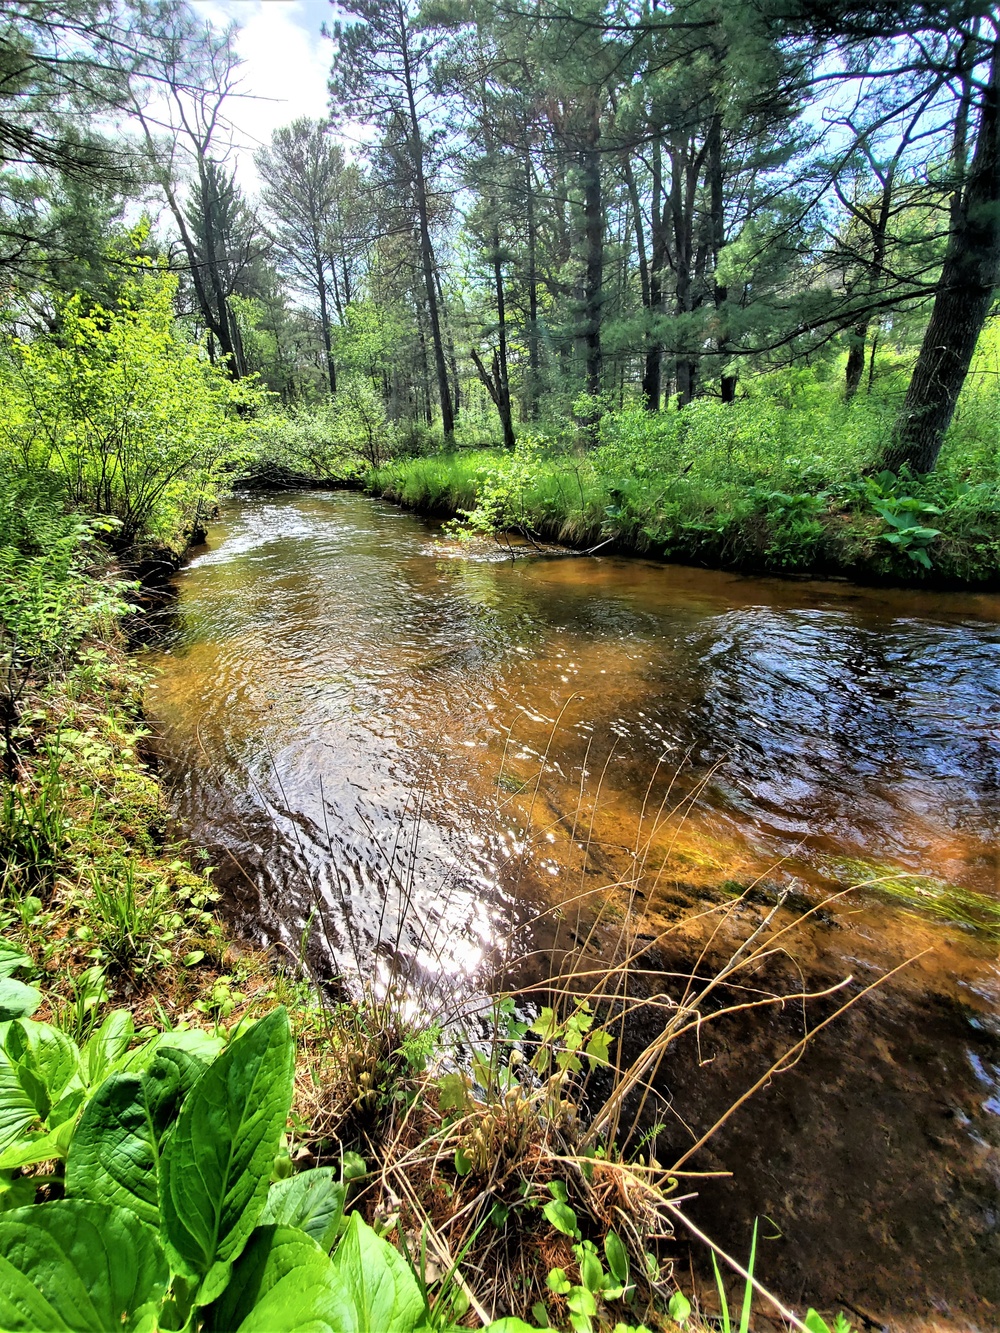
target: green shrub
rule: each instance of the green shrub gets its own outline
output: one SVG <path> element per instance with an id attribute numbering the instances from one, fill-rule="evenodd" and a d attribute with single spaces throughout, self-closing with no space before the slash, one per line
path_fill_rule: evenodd
<path id="1" fill-rule="evenodd" d="M 0 456 L 9 470 L 51 473 L 60 480 L 73 507 L 117 520 L 119 541 L 127 545 L 146 532 L 168 539 L 197 524 L 205 503 L 210 503 L 223 466 L 238 455 L 250 425 L 246 413 L 262 403 L 262 394 L 248 380 L 235 385 L 209 361 L 201 346 L 180 337 L 172 311 L 177 279 L 152 269 L 124 282 L 116 311 L 86 305 L 79 294 L 66 299 L 58 311 L 58 330 L 26 341 L 12 334 L 6 337 L 2 367 L 3 404 L 0 408 Z"/>

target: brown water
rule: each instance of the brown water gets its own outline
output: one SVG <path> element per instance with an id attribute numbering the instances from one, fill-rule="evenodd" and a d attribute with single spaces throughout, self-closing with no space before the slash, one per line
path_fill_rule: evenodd
<path id="1" fill-rule="evenodd" d="M 736 1171 L 738 1185 L 705 1184 L 694 1213 L 727 1244 L 744 1252 L 753 1215 L 769 1217 L 759 1270 L 790 1299 L 849 1304 L 897 1326 L 1000 1328 L 1000 859 L 1000 598 L 861 589 L 846 584 L 783 582 L 629 560 L 462 550 L 416 517 L 351 493 L 253 497 L 233 504 L 179 580 L 179 600 L 148 700 L 180 820 L 226 866 L 247 927 L 298 954 L 304 946 L 322 972 L 374 976 L 403 965 L 424 1002 L 446 1004 L 483 987 L 485 964 L 552 941 L 552 926 L 532 924 L 541 910 L 598 899 L 609 917 L 632 907 L 641 935 L 676 929 L 653 959 L 663 969 L 688 966 L 708 927 L 675 924 L 732 900 L 733 884 L 761 883 L 726 921 L 712 948 L 751 929 L 783 886 L 800 907 L 862 882 L 799 930 L 767 980 L 818 985 L 851 973 L 856 988 L 924 949 L 931 951 L 817 1037 L 796 1069 L 775 1080 L 699 1155 L 696 1166 Z M 795 1006 L 736 1018 L 667 1064 L 672 1147 L 681 1152 L 803 1029 Z"/>

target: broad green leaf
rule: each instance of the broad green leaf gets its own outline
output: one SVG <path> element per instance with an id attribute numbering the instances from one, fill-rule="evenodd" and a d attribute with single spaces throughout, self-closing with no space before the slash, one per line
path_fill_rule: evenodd
<path id="1" fill-rule="evenodd" d="M 278 1008 L 230 1044 L 201 1077 L 184 1102 L 161 1159 L 160 1194 L 161 1230 L 183 1273 L 204 1277 L 198 1302 L 206 1304 L 221 1292 L 229 1266 L 238 1256 L 257 1223 L 266 1200 L 271 1170 L 290 1107 L 294 1069 L 294 1050 L 286 1010 Z"/>
<path id="2" fill-rule="evenodd" d="M 604 1243 L 605 1252 L 610 1272 L 621 1286 L 627 1286 L 629 1275 L 629 1264 L 628 1255 L 624 1245 L 617 1233 L 612 1230 L 607 1233 Z"/>
<path id="3" fill-rule="evenodd" d="M 299 1228 L 314 1239 L 324 1251 L 329 1252 L 335 1239 L 343 1213 L 347 1185 L 335 1181 L 333 1168 L 318 1168 L 302 1172 L 271 1185 L 260 1223 Z"/>
<path id="4" fill-rule="evenodd" d="M 815 1309 L 810 1307 L 803 1322 L 810 1333 L 831 1333 L 829 1325 L 818 1313 Z"/>
<path id="5" fill-rule="evenodd" d="M 4 1050 L 0 1047 L 0 1155 L 10 1145 L 15 1143 L 39 1118 L 34 1102 L 19 1079 L 17 1067 Z"/>
<path id="6" fill-rule="evenodd" d="M 40 991 L 8 976 L 0 976 L 0 1022 L 29 1016 L 35 1012 L 41 1002 L 42 997 Z"/>
<path id="7" fill-rule="evenodd" d="M 156 1234 L 128 1212 L 81 1201 L 62 1200 L 0 1214 L 0 1327 L 7 1333 L 104 1333 L 150 1329 L 167 1287 L 168 1269 Z"/>
<path id="8" fill-rule="evenodd" d="M 101 1026 L 88 1040 L 82 1048 L 81 1057 L 86 1079 L 89 1085 L 96 1086 L 110 1073 L 115 1065 L 127 1052 L 134 1036 L 134 1026 L 131 1014 L 128 1010 L 115 1010 L 108 1014 Z"/>
<path id="9" fill-rule="evenodd" d="M 191 1055 L 164 1047 L 143 1074 L 116 1074 L 107 1079 L 88 1103 L 75 1132 L 69 1152 L 66 1171 L 67 1195 L 127 1207 L 154 1227 L 159 1225 L 159 1190 L 160 1156 L 164 1136 L 176 1117 L 184 1097 L 200 1078 L 204 1067 Z"/>
<path id="10" fill-rule="evenodd" d="M 544 1216 L 555 1229 L 568 1236 L 575 1237 L 579 1234 L 576 1215 L 569 1206 L 556 1200 L 552 1200 L 544 1205 L 542 1211 Z"/>
<path id="11" fill-rule="evenodd" d="M 9 977 L 18 969 L 32 966 L 32 960 L 18 949 L 5 945 L 0 944 L 0 977 Z"/>
<path id="12" fill-rule="evenodd" d="M 10 1023 L 4 1042 L 4 1050 L 15 1066 L 18 1080 L 30 1098 L 40 1120 L 50 1122 L 50 1128 L 68 1117 L 71 1104 L 73 1115 L 79 1106 L 84 1089 L 79 1049 L 68 1036 L 53 1026 L 28 1019 Z M 68 1105 L 59 1107 L 64 1100 Z"/>
<path id="13" fill-rule="evenodd" d="M 40 1180 L 36 1177 L 14 1176 L 13 1172 L 0 1172 L 0 1213 L 32 1204 Z"/>
<path id="14" fill-rule="evenodd" d="M 74 1120 L 67 1119 L 53 1130 L 36 1133 L 26 1133 L 0 1153 L 0 1172 L 65 1158 L 73 1135 Z"/>
<path id="15" fill-rule="evenodd" d="M 483 1333 L 538 1333 L 535 1328 L 517 1317 L 508 1316 L 492 1322 L 484 1328 Z"/>
<path id="16" fill-rule="evenodd" d="M 670 1298 L 668 1305 L 668 1314 L 677 1324 L 682 1324 L 690 1317 L 692 1310 L 691 1304 L 687 1297 L 680 1291 L 675 1291 Z"/>
<path id="17" fill-rule="evenodd" d="M 296 1228 L 268 1225 L 257 1228 L 236 1264 L 226 1290 L 207 1312 L 206 1333 L 341 1333 L 336 1281 L 332 1263 L 316 1242 Z"/>
<path id="18" fill-rule="evenodd" d="M 426 1326 L 426 1304 L 419 1286 L 405 1259 L 396 1249 L 377 1235 L 355 1211 L 331 1263 L 337 1279 L 337 1323 L 333 1324 L 339 1333 L 412 1333 Z"/>
<path id="19" fill-rule="evenodd" d="M 140 1073 L 147 1069 L 161 1050 L 168 1049 L 180 1050 L 197 1058 L 204 1067 L 211 1064 L 224 1048 L 225 1043 L 222 1039 L 199 1029 L 191 1029 L 158 1034 L 148 1041 L 129 1051 L 118 1060 L 111 1072 L 120 1073 Z"/>
<path id="20" fill-rule="evenodd" d="M 597 1255 L 590 1249 L 585 1249 L 579 1259 L 580 1276 L 582 1285 L 590 1292 L 599 1292 L 604 1284 L 605 1276 L 603 1268 Z"/>

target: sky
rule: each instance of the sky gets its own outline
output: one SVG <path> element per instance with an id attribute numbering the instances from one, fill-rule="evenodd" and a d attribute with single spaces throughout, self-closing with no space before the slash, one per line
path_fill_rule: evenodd
<path id="1" fill-rule="evenodd" d="M 325 119 L 327 112 L 326 86 L 331 62 L 331 43 L 320 35 L 321 25 L 333 15 L 329 0 L 194 0 L 192 7 L 219 28 L 234 20 L 239 24 L 238 49 L 244 63 L 241 71 L 244 96 L 232 99 L 227 111 L 237 133 L 237 171 L 241 184 L 252 193 L 258 181 L 252 160 L 253 150 L 268 142 L 274 129 L 300 116 Z"/>

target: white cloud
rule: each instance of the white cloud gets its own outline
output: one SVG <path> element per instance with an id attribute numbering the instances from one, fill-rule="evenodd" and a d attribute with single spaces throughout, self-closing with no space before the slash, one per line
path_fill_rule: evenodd
<path id="1" fill-rule="evenodd" d="M 232 98 L 227 106 L 228 116 L 235 129 L 237 170 L 242 186 L 252 193 L 257 187 L 257 178 L 252 159 L 253 152 L 268 141 L 274 129 L 302 115 L 325 120 L 328 111 L 327 84 L 333 46 L 319 31 L 326 7 L 313 0 L 195 0 L 193 7 L 217 28 L 235 20 L 238 25 L 237 49 L 244 62 L 240 71 L 242 96 Z"/>

